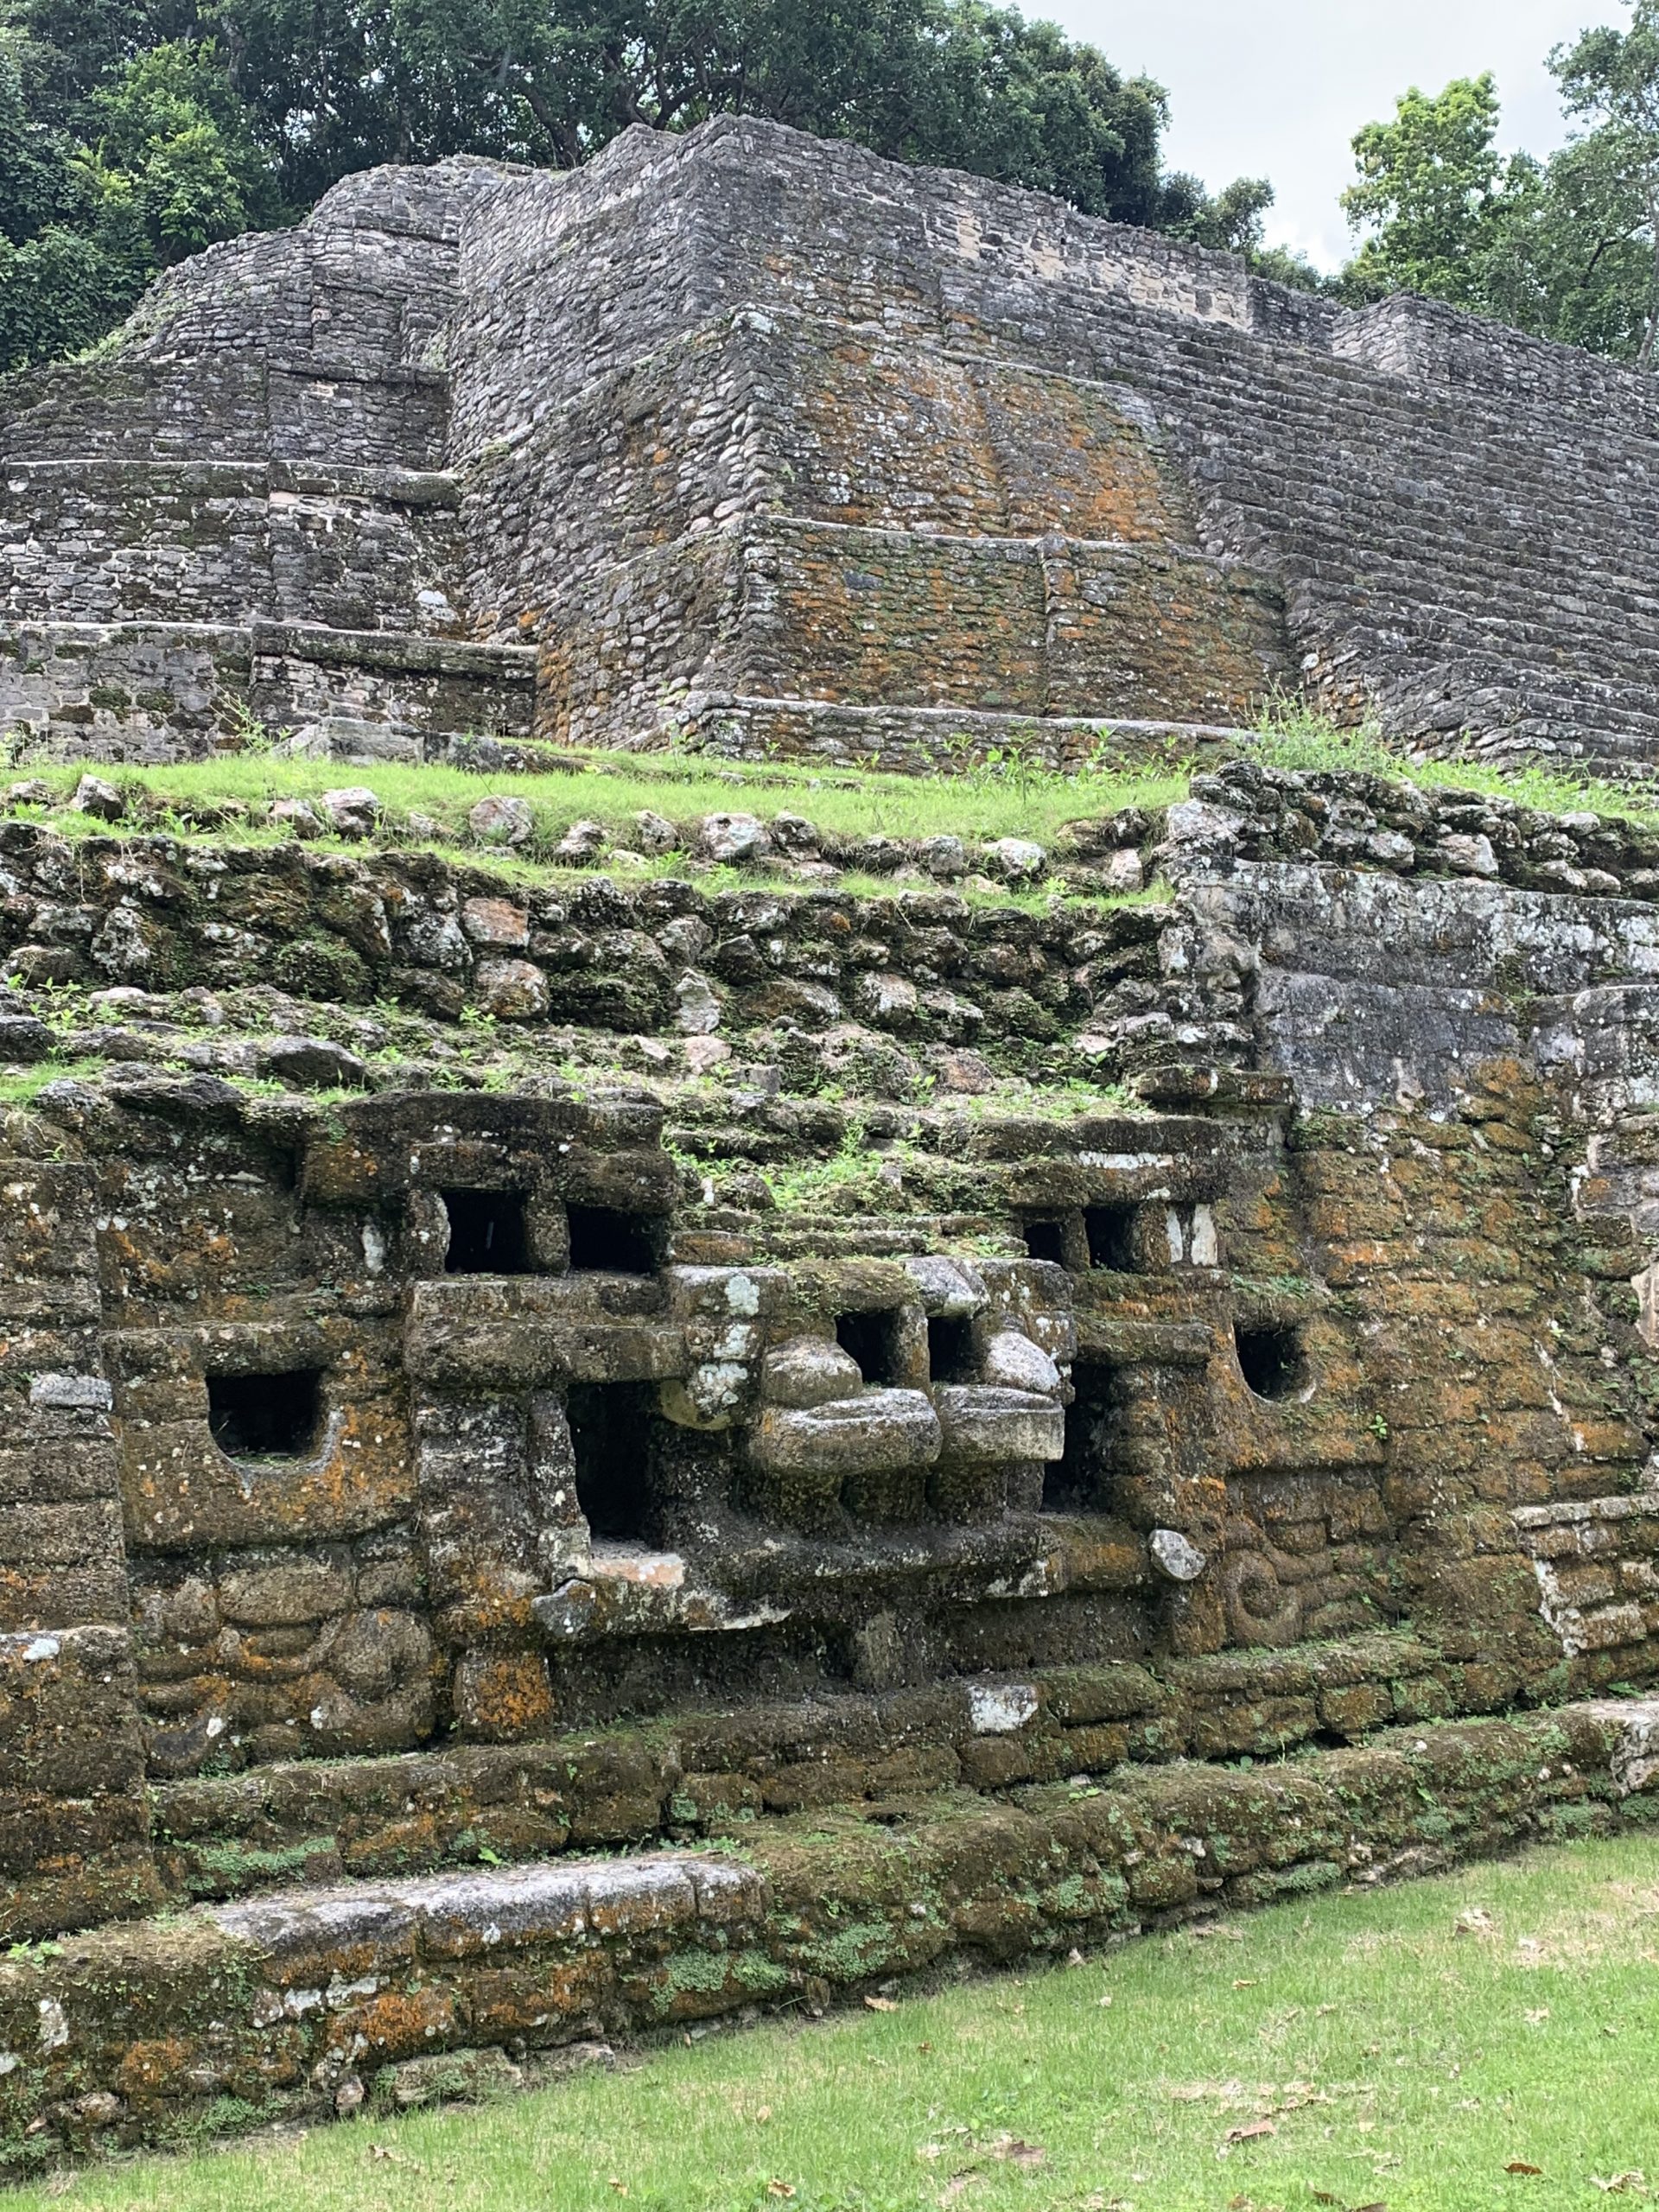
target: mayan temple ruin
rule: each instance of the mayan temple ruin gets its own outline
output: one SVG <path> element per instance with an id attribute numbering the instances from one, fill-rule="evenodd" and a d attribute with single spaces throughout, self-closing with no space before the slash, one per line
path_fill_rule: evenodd
<path id="1" fill-rule="evenodd" d="M 534 2079 L 568 2047 L 786 2005 L 817 2011 L 925 1969 L 1058 1955 L 1125 1931 L 1659 1813 L 1659 833 L 1618 812 L 1541 810 L 1485 779 L 1264 766 L 1249 736 L 1275 696 L 1425 760 L 1639 782 L 1659 773 L 1659 391 L 1630 372 L 1408 298 L 1357 313 L 1038 195 L 729 118 L 676 138 L 636 128 L 572 174 L 461 161 L 352 177 L 296 230 L 222 245 L 170 271 L 108 345 L 0 385 L 5 588 L 0 655 L 0 2165 Z M 1078 793 L 1056 834 L 838 828 L 864 784 L 980 791 L 1020 765 Z M 567 819 L 548 849 L 524 797 L 594 761 L 661 780 L 630 828 Z M 294 798 L 168 797 L 181 764 L 291 762 Z M 453 821 L 391 795 L 417 769 L 467 794 Z M 1090 810 L 1103 756 L 1150 796 Z"/>

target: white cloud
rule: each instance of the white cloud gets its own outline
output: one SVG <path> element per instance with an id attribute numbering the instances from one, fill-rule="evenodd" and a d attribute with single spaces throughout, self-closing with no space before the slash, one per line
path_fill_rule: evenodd
<path id="1" fill-rule="evenodd" d="M 1560 143 L 1564 130 L 1545 59 L 1553 46 L 1592 23 L 1627 20 L 1620 0 L 1141 0 L 1134 8 L 1109 0 L 1025 0 L 1027 15 L 1053 15 L 1071 35 L 1094 41 L 1125 73 L 1145 72 L 1169 88 L 1174 118 L 1165 148 L 1170 165 L 1195 172 L 1214 188 L 1237 175 L 1268 175 L 1279 195 L 1269 225 L 1270 241 L 1300 246 L 1323 266 L 1334 266 L 1351 248 L 1337 195 L 1354 177 L 1350 141 L 1362 124 L 1391 115 L 1395 97 L 1413 84 L 1436 92 L 1451 78 L 1494 71 L 1503 102 L 1503 145 L 1545 154 Z"/>

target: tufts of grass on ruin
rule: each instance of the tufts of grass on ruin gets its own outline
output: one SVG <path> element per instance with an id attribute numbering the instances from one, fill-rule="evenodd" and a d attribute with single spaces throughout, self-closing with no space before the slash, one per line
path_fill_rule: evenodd
<path id="1" fill-rule="evenodd" d="M 1649 779 L 1619 783 L 1550 770 L 1530 761 L 1524 766 L 1498 766 L 1474 760 L 1457 752 L 1446 758 L 1420 758 L 1389 744 L 1376 726 L 1342 727 L 1293 696 L 1282 695 L 1265 702 L 1252 737 L 1249 756 L 1270 768 L 1310 774 L 1368 775 L 1410 781 L 1427 790 L 1468 791 L 1509 801 L 1541 814 L 1591 812 L 1659 827 L 1659 792 Z"/>
<path id="2" fill-rule="evenodd" d="M 1389 2212 L 1551 2212 L 1659 2200 L 1659 2079 L 1650 2062 L 1659 2021 L 1659 1839 L 1637 1832 L 1378 1892 L 1321 1895 L 1113 1948 L 1075 1965 L 916 1995 L 898 1986 L 869 1993 L 875 2008 L 673 2040 L 635 2063 L 579 2072 L 531 2094 L 274 2136 L 225 2151 L 98 2170 L 0 2199 L 13 2212 L 43 2212 L 51 2202 L 126 2212 L 365 2212 L 394 2205 L 404 2212 L 1262 2212 L 1386 2206 Z"/>
<path id="3" fill-rule="evenodd" d="M 203 761 L 97 770 L 126 794 L 134 829 L 147 817 L 173 816 L 154 825 L 190 835 L 193 817 L 228 801 L 260 808 L 276 798 L 315 798 L 329 790 L 358 784 L 372 788 L 389 813 L 388 829 L 413 842 L 430 842 L 409 818 L 423 816 L 445 839 L 465 840 L 469 808 L 488 792 L 511 793 L 529 802 L 537 824 L 524 858 L 544 858 L 574 822 L 594 820 L 626 847 L 640 811 L 657 813 L 683 830 L 713 812 L 802 815 L 823 834 L 848 838 L 957 836 L 969 842 L 1014 836 L 1052 841 L 1065 823 L 1135 806 L 1152 810 L 1170 805 L 1185 791 L 1186 771 L 1178 763 L 1137 768 L 1103 747 L 1097 763 L 1065 775 L 1010 758 L 938 775 L 920 776 L 784 763 L 747 766 L 689 757 L 626 753 L 574 755 L 569 771 L 484 775 L 449 766 L 388 763 L 359 766 L 291 757 L 262 749 L 222 753 Z M 85 767 L 28 765 L 16 768 L 16 778 L 49 785 L 66 805 Z M 291 832 L 237 823 L 238 841 L 286 838 Z M 683 855 L 669 855 L 649 870 L 683 867 Z M 109 834 L 109 825 L 88 821 L 89 833 Z"/>

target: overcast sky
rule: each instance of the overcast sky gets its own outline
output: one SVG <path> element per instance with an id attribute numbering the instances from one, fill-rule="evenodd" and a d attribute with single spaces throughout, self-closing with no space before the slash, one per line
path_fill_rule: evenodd
<path id="1" fill-rule="evenodd" d="M 1268 175 L 1278 189 L 1268 241 L 1300 246 L 1326 268 L 1344 258 L 1351 245 L 1336 196 L 1353 177 L 1351 137 L 1363 123 L 1392 115 L 1395 97 L 1413 84 L 1436 92 L 1451 78 L 1494 71 L 1503 105 L 1503 146 L 1546 153 L 1560 142 L 1563 124 L 1544 60 L 1553 45 L 1592 23 L 1629 20 L 1620 0 L 1026 0 L 1027 16 L 1053 16 L 1072 34 L 1097 44 L 1125 74 L 1145 71 L 1168 88 L 1174 121 L 1165 147 L 1170 166 L 1197 172 L 1213 189 L 1238 175 Z"/>

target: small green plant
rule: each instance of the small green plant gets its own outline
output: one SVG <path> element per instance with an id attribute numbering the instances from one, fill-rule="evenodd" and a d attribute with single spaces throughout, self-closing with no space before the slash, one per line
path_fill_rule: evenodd
<path id="1" fill-rule="evenodd" d="M 231 701 L 226 716 L 228 736 L 242 755 L 257 759 L 270 757 L 293 734 L 289 728 L 272 729 L 244 700 Z"/>
<path id="2" fill-rule="evenodd" d="M 1407 766 L 1401 756 L 1389 750 L 1376 725 L 1342 728 L 1298 695 L 1281 692 L 1268 696 L 1255 727 L 1257 741 L 1250 754 L 1265 766 L 1304 772 L 1360 772 L 1399 777 Z"/>

